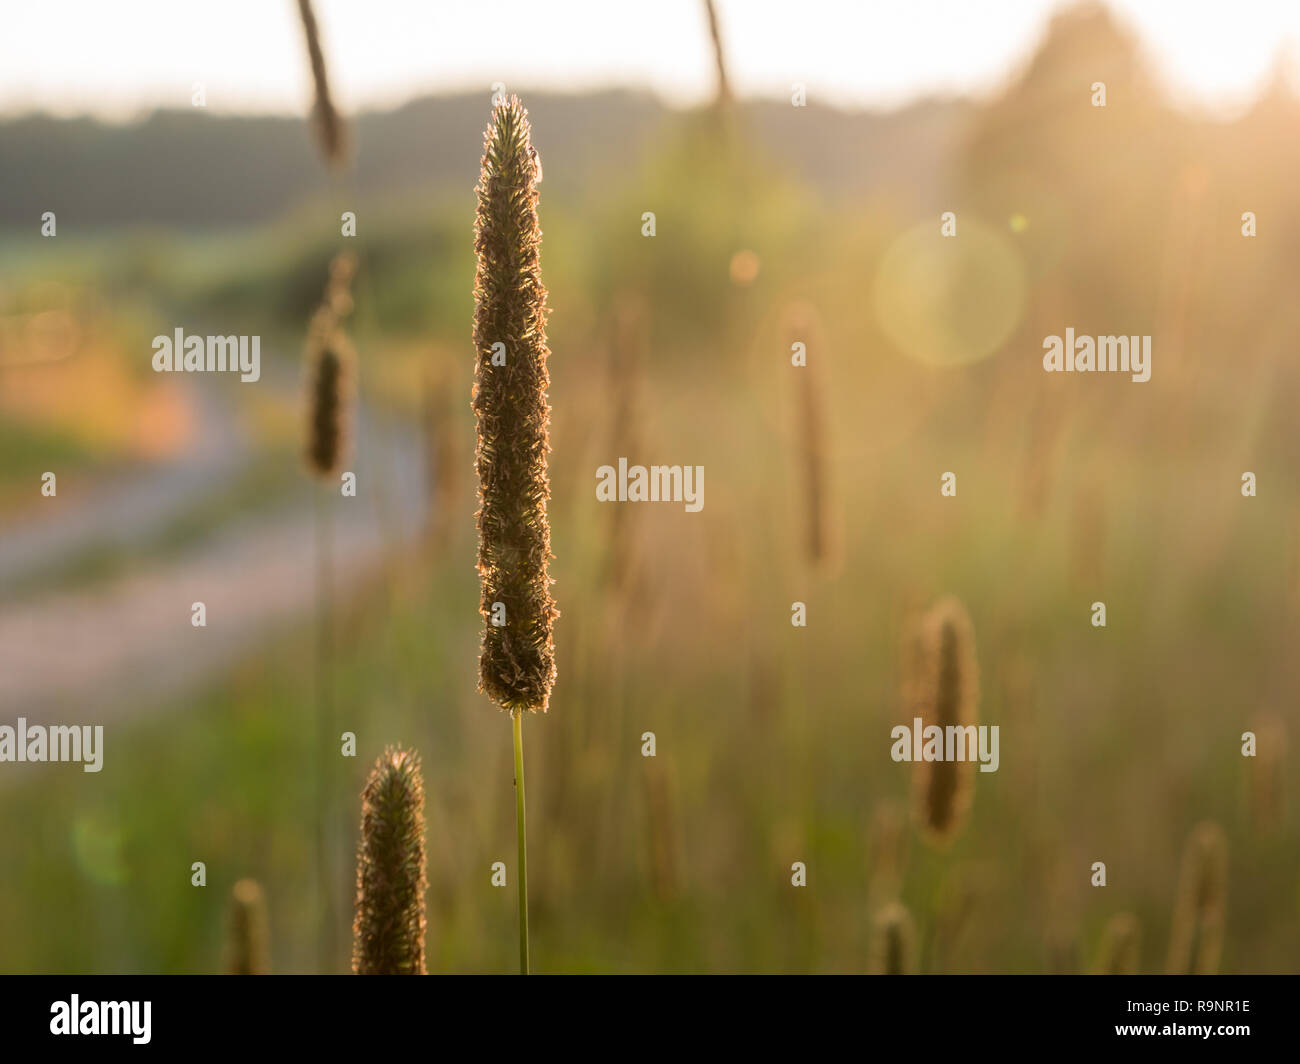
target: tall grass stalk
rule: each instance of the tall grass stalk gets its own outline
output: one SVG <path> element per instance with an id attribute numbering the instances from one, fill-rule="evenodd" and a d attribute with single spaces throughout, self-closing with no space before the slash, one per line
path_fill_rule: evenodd
<path id="1" fill-rule="evenodd" d="M 342 330 L 342 321 L 351 310 L 350 282 L 356 263 L 350 255 L 340 255 L 332 262 L 323 300 L 309 327 L 305 364 L 307 400 L 304 459 L 313 478 L 314 544 L 316 560 L 316 639 L 314 669 L 317 708 L 313 763 L 315 802 L 315 842 L 322 928 L 320 967 L 331 970 L 338 958 L 336 878 L 330 843 L 334 795 L 326 780 L 331 744 L 336 728 L 331 669 L 334 652 L 334 627 L 332 497 L 347 452 L 353 356 Z"/>
<path id="2" fill-rule="evenodd" d="M 226 973 L 234 975 L 261 975 L 270 973 L 269 944 L 269 928 L 264 891 L 258 882 L 252 879 L 241 879 L 232 888 L 226 962 Z"/>
<path id="3" fill-rule="evenodd" d="M 798 384 L 798 447 L 802 477 L 805 549 L 810 566 L 815 569 L 830 566 L 834 549 L 829 500 L 826 405 L 824 399 L 821 361 L 825 353 L 820 317 L 815 307 L 804 301 L 796 301 L 787 306 L 784 313 L 786 351 L 792 351 L 794 342 L 805 344 L 806 364 L 796 369 Z"/>
<path id="4" fill-rule="evenodd" d="M 334 727 L 334 704 L 332 679 L 330 672 L 333 648 L 333 593 L 332 583 L 333 543 L 329 489 L 323 482 L 312 485 L 314 509 L 316 609 L 315 681 L 317 704 L 317 725 L 315 739 L 314 774 L 316 819 L 315 826 L 317 867 L 316 871 L 320 892 L 320 917 L 322 924 L 320 967 L 327 971 L 332 969 L 338 953 L 337 920 L 333 865 L 330 859 L 331 797 L 327 770 Z"/>
<path id="5" fill-rule="evenodd" d="M 1287 769 L 1287 732 L 1285 722 L 1277 713 L 1271 711 L 1257 715 L 1250 727 L 1255 732 L 1257 745 L 1255 757 L 1243 759 L 1247 777 L 1247 805 L 1252 826 L 1261 833 L 1268 834 L 1279 830 L 1285 821 Z"/>
<path id="6" fill-rule="evenodd" d="M 315 97 L 313 116 L 322 154 L 327 164 L 332 167 L 338 167 L 345 161 L 347 150 L 345 126 L 333 103 L 318 25 L 310 0 L 298 0 L 299 13 L 303 28 L 313 80 Z"/>
<path id="7" fill-rule="evenodd" d="M 720 111 L 730 106 L 732 96 L 726 68 L 725 53 L 720 25 L 717 15 L 714 0 L 704 0 L 715 60 L 718 81 L 715 101 L 715 105 Z"/>
<path id="8" fill-rule="evenodd" d="M 1172 924 L 1166 970 L 1168 974 L 1218 975 L 1225 931 L 1228 868 L 1227 841 L 1222 828 L 1214 822 L 1204 821 L 1196 826 L 1189 837 L 1183 856 Z"/>
<path id="9" fill-rule="evenodd" d="M 480 612 L 484 619 L 478 686 L 512 716 L 515 757 L 521 975 L 529 972 L 526 847 L 522 727 L 524 712 L 546 712 L 556 673 L 552 626 L 558 614 L 550 594 L 550 538 L 547 508 L 550 492 L 547 458 L 550 449 L 546 328 L 546 291 L 541 278 L 537 188 L 541 175 L 540 159 L 532 145 L 526 109 L 513 97 L 496 105 L 487 131 L 477 194 L 474 340 L 477 354 L 473 406 L 477 419 L 476 466 L 479 478 L 478 564 L 481 586 Z"/>
<path id="10" fill-rule="evenodd" d="M 873 922 L 870 970 L 872 974 L 889 975 L 905 975 L 916 974 L 916 931 L 911 915 L 901 903 L 894 901 L 882 907 Z"/>

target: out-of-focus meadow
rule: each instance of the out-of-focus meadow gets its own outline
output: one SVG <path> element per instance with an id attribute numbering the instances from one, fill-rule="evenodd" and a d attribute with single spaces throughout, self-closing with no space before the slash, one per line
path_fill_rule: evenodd
<path id="1" fill-rule="evenodd" d="M 1027 68 L 993 101 L 932 101 L 889 116 L 761 103 L 684 114 L 621 93 L 580 102 L 522 92 L 544 162 L 542 271 L 551 296 L 552 520 L 559 676 L 548 716 L 527 719 L 533 958 L 538 971 L 856 971 L 868 968 L 873 915 L 896 893 L 914 915 L 927 972 L 1089 971 L 1110 917 L 1129 911 L 1141 924 L 1141 971 L 1163 971 L 1183 847 L 1198 821 L 1220 823 L 1229 843 L 1224 972 L 1294 972 L 1300 951 L 1300 870 L 1293 756 L 1300 741 L 1300 422 L 1300 300 L 1300 104 L 1280 82 L 1237 120 L 1214 122 L 1169 107 L 1131 40 L 1091 9 L 1060 17 Z M 308 319 L 338 250 L 358 257 L 352 334 L 361 362 L 356 499 L 334 498 L 340 601 L 328 681 L 359 755 L 330 765 L 338 896 L 347 900 L 364 772 L 388 742 L 419 748 L 428 792 L 429 971 L 511 971 L 516 953 L 514 891 L 491 886 L 492 862 L 515 863 L 509 720 L 475 689 L 479 638 L 472 416 L 473 185 L 489 108 L 486 93 L 361 119 L 355 168 L 334 181 L 267 175 L 286 202 L 244 219 L 217 194 L 258 168 L 259 126 L 178 114 L 125 130 L 33 119 L 0 125 L 0 159 L 21 142 L 95 173 L 170 163 L 196 214 L 158 222 L 145 199 L 65 211 L 55 199 L 5 226 L 0 262 L 0 719 L 105 724 L 104 767 L 0 765 L 0 971 L 219 971 L 231 884 L 250 875 L 267 887 L 274 971 L 313 971 L 321 937 L 312 868 L 314 657 L 311 485 L 301 465 L 300 355 Z M 978 776 L 970 819 L 947 852 L 932 851 L 911 826 L 911 766 L 890 760 L 908 621 L 942 594 L 959 596 L 975 624 L 982 723 L 1001 726 L 1000 770 Z M 261 382 L 153 373 L 151 340 L 175 330 L 262 335 Z M 1153 336 L 1152 379 L 1042 372 L 1042 338 L 1066 331 Z M 704 466 L 705 508 L 597 503 L 595 469 L 618 460 Z M 402 165 L 398 146 L 417 137 L 453 163 L 428 185 Z M 207 179 L 193 159 L 206 135 L 238 171 Z M 275 144 L 310 161 L 308 131 L 286 122 Z M 1266 757 L 1241 757 L 1245 730 L 1269 736 Z M 814 506 L 827 549 L 815 565 L 807 549 Z M 57 238 L 36 235 L 42 209 L 57 212 Z M 346 912 L 329 967 L 345 970 Z M 791 341 L 807 343 L 809 370 L 791 367 Z M 208 628 L 190 626 L 192 602 L 207 602 Z M 358 212 L 357 237 L 337 236 L 347 210 Z M 158 152 L 119 156 L 147 133 Z M 1106 862 L 1108 886 L 1090 887 L 1092 862 Z M 957 212 L 957 238 L 939 235 L 945 210 Z M 1087 86 L 1101 79 L 1109 102 L 1094 109 Z M 207 887 L 190 886 L 192 862 L 206 862 Z M 41 497 L 43 472 L 57 472 L 57 497 Z M 790 625 L 794 601 L 807 603 L 807 628 Z M 1242 472 L 1257 474 L 1258 497 L 1242 497 Z M 1258 236 L 1242 237 L 1242 211 L 1256 213 Z"/>

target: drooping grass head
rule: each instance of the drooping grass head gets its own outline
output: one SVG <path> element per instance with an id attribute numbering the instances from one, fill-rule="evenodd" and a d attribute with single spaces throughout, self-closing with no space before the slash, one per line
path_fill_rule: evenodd
<path id="1" fill-rule="evenodd" d="M 353 956 L 353 969 L 355 974 L 425 974 L 425 894 L 427 886 L 424 843 L 424 796 L 419 756 L 415 752 L 389 747 L 374 765 L 362 795 L 361 836 L 358 853 Z"/>
<path id="2" fill-rule="evenodd" d="M 798 436 L 804 497 L 805 546 L 810 564 L 815 567 L 826 565 L 834 552 L 829 497 L 827 446 L 828 430 L 822 366 L 826 353 L 820 315 L 810 302 L 799 300 L 786 305 L 783 315 L 786 351 L 791 351 L 795 343 L 805 344 L 806 363 L 794 370 L 798 384 Z"/>
<path id="3" fill-rule="evenodd" d="M 348 387 L 345 347 L 339 337 L 331 337 L 323 340 L 310 356 L 309 413 L 305 457 L 312 472 L 321 477 L 333 476 L 341 467 L 346 443 L 346 391 Z"/>
<path id="4" fill-rule="evenodd" d="M 322 154 L 327 164 L 332 167 L 338 167 L 344 162 L 347 154 L 347 139 L 345 125 L 333 103 L 319 29 L 310 0 L 297 0 L 312 74 L 315 93 L 313 115 Z"/>
<path id="5" fill-rule="evenodd" d="M 486 620 L 480 659 L 480 688 L 508 712 L 546 710 L 556 674 L 551 626 L 558 614 L 550 593 L 547 456 L 550 451 L 546 328 L 546 294 L 539 269 L 540 230 L 537 215 L 539 164 L 531 143 L 526 111 L 515 97 L 495 107 L 486 135 L 480 180 L 477 188 L 475 314 L 476 371 L 473 404 L 478 424 L 476 462 L 480 488 L 478 568 L 481 582 L 480 611 Z"/>
<path id="6" fill-rule="evenodd" d="M 322 478 L 336 476 L 346 459 L 349 440 L 349 420 L 354 382 L 355 355 L 345 333 L 344 321 L 352 309 L 351 283 L 356 261 L 348 252 L 335 256 L 330 265 L 330 274 L 321 303 L 312 318 L 308 333 L 306 356 L 307 393 L 307 422 L 305 436 L 305 458 L 310 472 Z"/>
<path id="7" fill-rule="evenodd" d="M 923 671 L 912 687 L 919 700 L 916 711 L 925 728 L 935 724 L 946 733 L 949 728 L 971 729 L 967 739 L 978 725 L 978 673 L 972 625 L 964 607 L 956 598 L 948 597 L 937 603 L 922 620 L 917 665 Z M 975 760 L 960 760 L 918 761 L 916 779 L 918 814 L 925 838 L 937 846 L 947 846 L 963 824 L 973 796 Z"/>

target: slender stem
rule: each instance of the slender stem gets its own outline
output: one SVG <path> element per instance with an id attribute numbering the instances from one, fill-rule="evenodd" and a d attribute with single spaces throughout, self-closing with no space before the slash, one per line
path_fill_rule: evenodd
<path id="1" fill-rule="evenodd" d="M 336 915 L 333 866 L 330 841 L 332 826 L 332 789 L 328 783 L 330 736 L 333 729 L 333 709 L 331 668 L 332 660 L 332 539 L 328 492 L 322 484 L 314 485 L 317 546 L 317 606 L 318 618 L 316 660 L 317 722 L 315 742 L 317 873 L 321 899 L 320 916 L 323 926 L 320 966 L 323 972 L 333 972 L 337 951 Z"/>
<path id="2" fill-rule="evenodd" d="M 512 712 L 514 746 L 517 825 L 518 867 L 517 874 L 520 942 L 520 975 L 528 975 L 530 970 L 529 961 L 526 838 L 525 795 L 522 726 L 523 710 Z"/>

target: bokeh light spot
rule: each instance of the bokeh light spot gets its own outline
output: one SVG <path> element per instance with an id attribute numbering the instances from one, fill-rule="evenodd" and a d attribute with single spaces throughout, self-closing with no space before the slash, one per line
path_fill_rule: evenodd
<path id="1" fill-rule="evenodd" d="M 760 267 L 760 262 L 758 257 L 753 251 L 745 249 L 736 252 L 731 258 L 729 270 L 731 281 L 738 286 L 748 286 L 756 280 Z"/>
<path id="2" fill-rule="evenodd" d="M 942 237 L 938 226 L 926 221 L 900 236 L 883 256 L 874 283 L 875 309 L 883 331 L 903 353 L 924 363 L 943 367 L 977 362 L 998 350 L 1022 319 L 1026 300 L 1026 278 L 1020 255 L 1008 238 L 986 224 L 964 215 L 956 237 Z"/>

